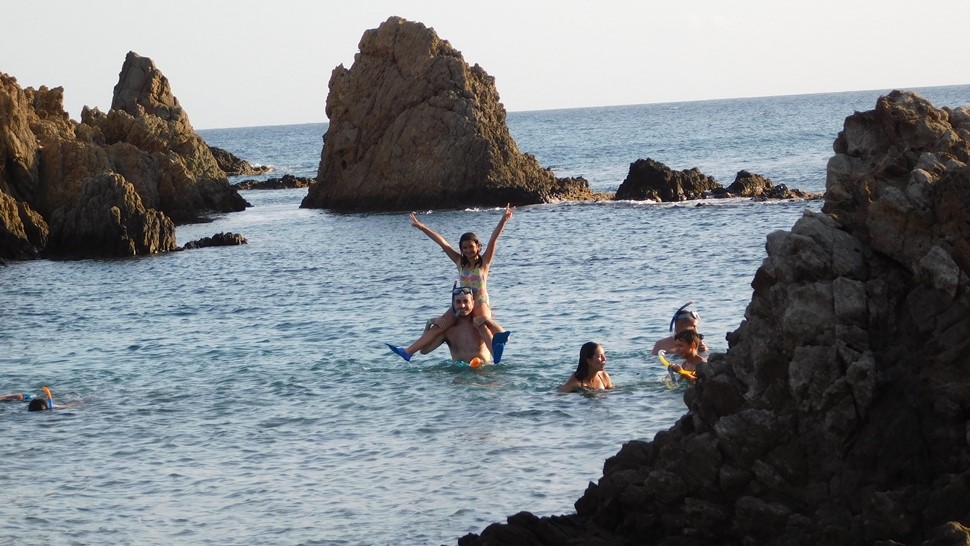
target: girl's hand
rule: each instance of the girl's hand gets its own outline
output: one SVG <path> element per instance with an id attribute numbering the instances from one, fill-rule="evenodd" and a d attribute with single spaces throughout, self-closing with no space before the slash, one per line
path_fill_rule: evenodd
<path id="1" fill-rule="evenodd" d="M 510 207 L 510 204 L 507 204 L 506 208 L 503 215 L 503 219 L 504 221 L 508 221 L 512 217 L 514 209 L 513 207 Z"/>
<path id="2" fill-rule="evenodd" d="M 424 226 L 423 225 L 416 217 L 414 213 L 410 213 L 410 219 L 412 223 L 412 226 L 420 229 Z"/>

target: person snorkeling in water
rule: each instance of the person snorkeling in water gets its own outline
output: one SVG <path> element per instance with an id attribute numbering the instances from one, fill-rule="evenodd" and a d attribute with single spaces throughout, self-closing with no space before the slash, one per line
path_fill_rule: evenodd
<path id="1" fill-rule="evenodd" d="M 40 397 L 28 392 L 21 392 L 4 395 L 0 395 L 0 401 L 24 401 L 28 402 L 27 411 L 35 411 L 52 410 L 56 407 L 53 401 L 52 395 L 49 389 L 45 386 L 43 389 L 47 397 Z"/>
<path id="2" fill-rule="evenodd" d="M 677 333 L 687 330 L 691 330 L 698 333 L 700 340 L 700 344 L 698 348 L 698 352 L 703 353 L 708 352 L 708 347 L 703 340 L 703 335 L 698 332 L 700 321 L 700 315 L 696 311 L 686 309 L 694 303 L 688 301 L 675 312 L 670 322 L 669 330 L 672 334 L 667 337 L 658 340 L 653 347 L 651 353 L 653 355 L 658 355 L 661 351 L 672 352 L 675 350 L 675 337 Z"/>

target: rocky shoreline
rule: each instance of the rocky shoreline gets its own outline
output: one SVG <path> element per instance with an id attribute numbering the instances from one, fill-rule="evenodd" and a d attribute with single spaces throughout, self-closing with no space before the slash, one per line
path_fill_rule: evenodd
<path id="1" fill-rule="evenodd" d="M 71 119 L 63 109 L 63 88 L 21 89 L 14 78 L 0 72 L 0 221 L 0 257 L 7 259 L 116 257 L 158 253 L 176 249 L 175 224 L 202 221 L 208 213 L 242 211 L 248 204 L 230 184 L 208 146 L 195 132 L 164 77 L 151 60 L 130 52 L 125 58 L 113 96 L 111 109 L 106 113 L 85 107 L 79 123 Z"/>
<path id="2" fill-rule="evenodd" d="M 662 544 L 691 545 L 724 544 L 816 545 L 821 544 L 970 544 L 970 389 L 965 388 L 970 361 L 970 107 L 939 109 L 915 94 L 898 92 L 879 98 L 875 109 L 847 117 L 827 167 L 827 189 L 821 213 L 808 212 L 789 230 L 768 235 L 766 258 L 753 279 L 754 294 L 739 328 L 728 335 L 729 348 L 700 370 L 698 383 L 684 394 L 688 413 L 651 442 L 631 441 L 605 463 L 603 476 L 575 502 L 576 514 L 542 518 L 523 512 L 458 540 L 459 545 Z"/>
<path id="3" fill-rule="evenodd" d="M 970 544 L 970 387 L 970 166 L 970 108 L 937 108 L 914 93 L 894 92 L 878 100 L 874 110 L 849 115 L 832 148 L 822 212 L 808 212 L 789 230 L 768 234 L 765 260 L 752 279 L 753 295 L 740 328 L 729 334 L 729 351 L 713 356 L 685 397 L 688 413 L 651 442 L 630 441 L 605 463 L 603 475 L 575 504 L 576 514 L 540 518 L 525 511 L 458 540 L 460 545 L 657 544 Z M 736 197 L 756 199 L 819 199 L 743 170 L 727 188 L 695 169 L 677 172 L 649 158 L 636 160 L 615 195 L 594 194 L 583 178 L 559 178 L 517 147 L 509 135 L 493 78 L 422 24 L 393 17 L 363 35 L 353 67 L 333 69 L 327 103 L 328 127 L 316 181 L 283 178 L 263 184 L 309 188 L 302 207 L 338 210 L 401 210 L 606 199 L 665 201 Z M 175 224 L 203 221 L 208 213 L 241 211 L 248 205 L 226 175 L 261 170 L 207 144 L 197 135 L 162 74 L 150 60 L 131 52 L 124 61 L 109 112 L 85 108 L 78 123 L 63 110 L 63 88 L 22 89 L 13 77 L 0 72 L 0 260 L 136 256 L 177 250 Z M 183 247 L 247 244 L 243 235 L 223 232 Z"/>
<path id="4" fill-rule="evenodd" d="M 225 150 L 208 146 L 192 127 L 163 74 L 149 58 L 127 53 L 108 113 L 85 107 L 77 123 L 63 109 L 63 88 L 22 89 L 12 76 L 0 73 L 0 225 L 0 259 L 122 257 L 175 251 L 175 225 L 204 221 L 209 213 L 242 211 L 249 205 L 237 192 L 241 189 L 310 188 L 301 206 L 346 211 L 395 211 L 620 199 L 666 201 L 728 197 L 763 199 L 805 199 L 818 198 L 742 171 L 728 189 L 694 170 L 678 172 L 650 159 L 636 160 L 615 195 L 592 192 L 582 177 L 558 178 L 531 155 L 520 152 L 510 136 L 494 80 L 480 67 L 467 65 L 459 52 L 425 25 L 392 16 L 377 28 L 365 32 L 352 68 L 335 67 L 326 101 L 330 122 L 316 179 L 285 175 L 265 181 L 249 180 L 230 186 L 228 175 L 265 174 L 270 168 L 252 165 Z"/>

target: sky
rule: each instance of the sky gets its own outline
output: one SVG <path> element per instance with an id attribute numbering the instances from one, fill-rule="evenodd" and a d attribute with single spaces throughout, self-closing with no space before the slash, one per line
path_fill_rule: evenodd
<path id="1" fill-rule="evenodd" d="M 425 24 L 462 53 L 467 64 L 478 64 L 493 77 L 507 111 L 519 111 L 881 89 L 903 89 L 970 83 L 970 42 L 961 26 L 970 19 L 970 0 L 913 0 L 819 0 L 804 2 L 777 0 L 636 0 L 585 2 L 569 0 L 498 0 L 477 3 L 430 0 L 339 2 L 283 0 L 170 0 L 150 3 L 127 0 L 48 0 L 4 2 L 0 35 L 0 71 L 14 77 L 22 87 L 64 87 L 65 110 L 77 121 L 84 105 L 107 111 L 128 50 L 155 61 L 196 129 L 258 126 L 324 122 L 329 78 L 336 65 L 351 68 L 361 35 L 394 15 Z"/>

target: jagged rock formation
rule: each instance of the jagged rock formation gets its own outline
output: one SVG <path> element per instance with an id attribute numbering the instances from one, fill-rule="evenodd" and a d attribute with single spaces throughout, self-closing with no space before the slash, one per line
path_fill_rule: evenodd
<path id="1" fill-rule="evenodd" d="M 733 183 L 726 188 L 716 189 L 709 193 L 709 197 L 716 198 L 745 197 L 757 200 L 780 199 L 816 199 L 821 198 L 821 194 L 815 194 L 796 189 L 790 189 L 784 184 L 775 185 L 771 180 L 761 175 L 742 170 L 738 172 Z"/>
<path id="2" fill-rule="evenodd" d="M 349 70 L 340 65 L 332 72 L 326 106 L 329 122 L 317 178 L 301 207 L 343 210 L 398 210 L 537 203 L 562 199 L 564 194 L 590 193 L 586 181 L 560 184 L 550 170 L 542 168 L 533 156 L 521 153 L 507 130 L 505 109 L 500 102 L 493 79 L 478 64 L 469 68 L 458 51 L 425 25 L 393 16 L 379 26 L 364 33 L 353 65 Z"/>
<path id="3" fill-rule="evenodd" d="M 271 189 L 285 189 L 304 188 L 309 187 L 317 181 L 313 178 L 299 177 L 288 174 L 278 178 L 271 178 L 267 180 L 261 181 L 250 179 L 242 181 L 236 184 L 237 189 L 248 190 L 255 189 L 260 190 Z"/>
<path id="4" fill-rule="evenodd" d="M 247 204 L 230 184 L 205 142 L 193 129 L 186 114 L 171 91 L 167 78 L 157 69 L 151 59 L 128 52 L 114 92 L 111 110 L 106 114 L 87 109 L 82 112 L 82 122 L 97 131 L 96 141 L 103 142 L 115 171 L 123 175 L 136 187 L 147 207 L 160 209 L 177 223 L 198 221 L 201 214 L 211 211 L 232 212 L 244 210 Z"/>
<path id="5" fill-rule="evenodd" d="M 205 237 L 189 242 L 184 245 L 183 250 L 196 249 L 217 246 L 235 246 L 248 244 L 248 240 L 240 234 L 229 232 L 221 232 L 209 237 Z"/>
<path id="6" fill-rule="evenodd" d="M 734 182 L 726 189 L 713 178 L 702 173 L 696 168 L 676 172 L 660 162 L 648 158 L 637 160 L 631 164 L 627 177 L 620 185 L 614 197 L 617 200 L 647 200 L 661 202 L 675 202 L 708 198 L 720 198 L 743 197 L 761 200 L 772 199 L 815 199 L 821 196 L 796 189 L 792 190 L 783 184 L 776 185 L 768 178 L 743 170 L 738 172 Z"/>
<path id="7" fill-rule="evenodd" d="M 210 151 L 214 157 L 219 167 L 227 176 L 263 174 L 269 172 L 271 168 L 264 165 L 254 165 L 224 149 L 212 146 L 208 146 Z"/>
<path id="8" fill-rule="evenodd" d="M 49 230 L 46 221 L 25 202 L 16 200 L 12 197 L 0 191 L 0 263 L 5 259 L 25 260 L 38 257 L 41 251 L 46 247 Z"/>
<path id="9" fill-rule="evenodd" d="M 146 209 L 131 183 L 117 173 L 104 173 L 84 180 L 77 205 L 59 208 L 52 213 L 51 222 L 61 227 L 52 237 L 51 246 L 62 249 L 59 257 L 108 257 L 131 256 L 174 250 L 174 223 L 162 213 L 154 209 Z"/>
<path id="10" fill-rule="evenodd" d="M 712 177 L 704 175 L 696 168 L 680 171 L 674 171 L 662 163 L 648 158 L 637 160 L 631 164 L 626 179 L 620 184 L 615 195 L 616 200 L 646 200 L 670 202 L 699 199 L 707 192 L 721 187 Z"/>
<path id="11" fill-rule="evenodd" d="M 85 107 L 80 123 L 71 120 L 63 108 L 63 88 L 21 89 L 14 78 L 0 72 L 0 258 L 105 256 L 168 251 L 176 248 L 173 223 L 157 216 L 155 211 L 177 222 L 195 221 L 209 211 L 239 211 L 248 205 L 231 186 L 206 145 L 193 129 L 170 89 L 167 80 L 148 59 L 129 52 L 122 67 L 111 110 L 106 114 Z M 114 208 L 118 213 L 104 214 Z"/>
<path id="12" fill-rule="evenodd" d="M 522 514 L 461 539 L 458 544 L 678 544 L 970 544 L 970 404 L 970 180 L 970 108 L 939 109 L 914 94 L 895 92 L 879 99 L 874 110 L 849 116 L 834 145 L 836 155 L 828 162 L 826 199 L 821 213 L 807 212 L 790 231 L 769 234 L 766 258 L 753 279 L 754 293 L 741 326 L 729 336 L 729 350 L 700 370 L 698 383 L 684 395 L 689 413 L 651 442 L 631 441 L 605 463 L 604 476 L 576 502 L 577 515 L 546 519 Z"/>

